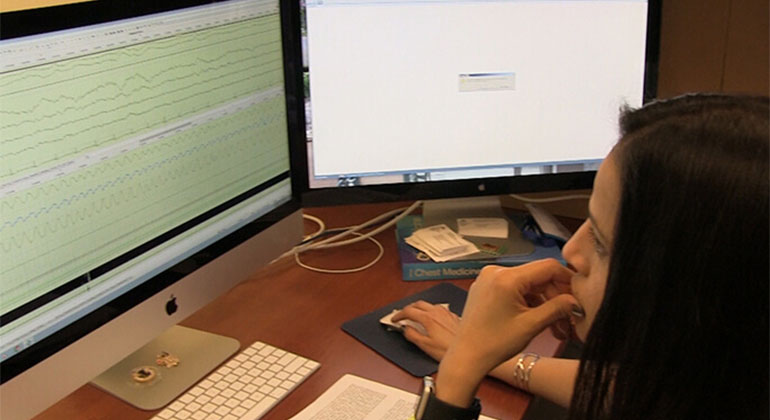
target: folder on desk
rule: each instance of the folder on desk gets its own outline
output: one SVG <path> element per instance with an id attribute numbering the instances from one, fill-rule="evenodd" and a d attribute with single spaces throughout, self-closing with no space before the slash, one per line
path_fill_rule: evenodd
<path id="1" fill-rule="evenodd" d="M 395 309 L 400 309 L 417 300 L 422 300 L 433 303 L 449 303 L 449 309 L 456 314 L 461 315 L 467 295 L 466 291 L 450 283 L 442 283 L 428 289 L 351 320 L 342 325 L 343 330 L 411 374 L 420 377 L 432 374 L 437 371 L 438 363 L 413 344 L 405 339 L 400 332 L 386 329 L 378 320 Z"/>

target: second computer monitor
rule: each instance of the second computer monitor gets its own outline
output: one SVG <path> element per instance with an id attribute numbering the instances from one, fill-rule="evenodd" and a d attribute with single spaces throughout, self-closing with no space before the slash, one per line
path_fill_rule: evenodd
<path id="1" fill-rule="evenodd" d="M 423 198 L 591 187 L 592 175 L 617 139 L 617 113 L 623 105 L 638 106 L 655 95 L 658 2 L 642 0 L 556 1 L 487 0 L 473 1 L 437 0 L 360 1 L 356 0 L 308 0 L 306 9 L 307 33 L 305 45 L 309 99 L 307 103 L 309 196 L 323 201 L 346 194 L 335 187 L 364 187 L 371 191 L 393 192 L 392 198 Z M 421 184 L 413 191 L 410 183 Z"/>

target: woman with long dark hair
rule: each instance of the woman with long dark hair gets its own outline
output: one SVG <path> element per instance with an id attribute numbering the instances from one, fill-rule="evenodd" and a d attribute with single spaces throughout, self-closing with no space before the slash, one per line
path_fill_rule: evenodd
<path id="1" fill-rule="evenodd" d="M 432 412 L 467 418 L 479 411 L 473 399 L 477 387 L 487 373 L 569 407 L 569 419 L 768 419 L 769 264 L 769 155 L 768 98 L 699 94 L 649 104 L 639 109 L 623 111 L 620 119 L 621 139 L 598 170 L 589 205 L 589 218 L 562 249 L 566 267 L 550 259 L 512 268 L 486 267 L 471 287 L 461 321 L 440 307 L 421 302 L 406 307 L 393 320 L 410 318 L 424 325 L 427 335 L 407 327 L 404 336 L 441 362 L 427 411 L 418 414 L 424 419 L 434 418 Z M 580 362 L 520 353 L 531 339 L 547 327 L 569 320 L 577 336 L 586 343 Z M 547 298 L 543 304 L 531 305 L 533 295 Z"/>

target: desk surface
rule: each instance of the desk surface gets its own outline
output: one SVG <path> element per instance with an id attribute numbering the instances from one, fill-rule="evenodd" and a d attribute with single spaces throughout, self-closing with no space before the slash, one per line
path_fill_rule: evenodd
<path id="1" fill-rule="evenodd" d="M 338 275 L 316 273 L 300 268 L 289 257 L 257 272 L 247 280 L 182 322 L 184 325 L 236 338 L 245 346 L 257 340 L 272 344 L 320 362 L 321 367 L 266 415 L 265 420 L 288 419 L 313 401 L 344 374 L 350 373 L 416 393 L 420 387 L 421 379 L 412 376 L 341 330 L 344 322 L 435 285 L 438 281 L 406 282 L 402 280 L 393 229 L 388 229 L 376 236 L 385 248 L 383 259 L 369 269 L 358 273 Z M 90 419 L 148 419 L 156 413 L 139 410 L 87 384 L 39 415 L 37 419 L 62 419 L 67 418 Z M 530 399 L 529 395 L 489 377 L 482 383 L 478 395 L 482 399 L 483 414 L 502 419 L 521 419 Z M 345 268 L 358 266 L 371 260 L 377 253 L 376 245 L 366 241 L 355 245 L 310 253 L 303 256 L 305 263 L 328 268 Z M 305 209 L 305 213 L 320 217 L 331 228 L 359 223 L 405 203 L 390 203 Z M 546 330 L 530 345 L 530 349 L 541 354 L 555 354 L 560 343 Z M 467 290 L 472 280 L 451 280 L 456 285 Z M 309 222 L 306 228 L 309 232 L 316 228 Z"/>

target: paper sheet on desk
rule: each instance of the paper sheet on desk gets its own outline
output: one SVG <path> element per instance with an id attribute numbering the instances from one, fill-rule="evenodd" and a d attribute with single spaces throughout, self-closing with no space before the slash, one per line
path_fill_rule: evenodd
<path id="1" fill-rule="evenodd" d="M 509 229 L 507 220 L 503 218 L 457 218 L 458 233 L 462 236 L 468 236 L 485 237 L 503 239 L 508 239 Z"/>
<path id="2" fill-rule="evenodd" d="M 414 409 L 418 399 L 418 395 L 350 374 L 346 374 L 337 381 L 313 402 L 290 420 L 331 420 L 335 419 L 358 420 L 405 420 L 413 418 Z M 483 415 L 479 419 L 494 420 Z"/>
<path id="3" fill-rule="evenodd" d="M 472 243 L 464 239 L 459 235 L 444 224 L 440 224 L 423 228 L 417 230 L 405 239 L 408 244 L 424 252 L 433 260 L 439 262 L 447 261 L 479 252 L 478 248 Z"/>

